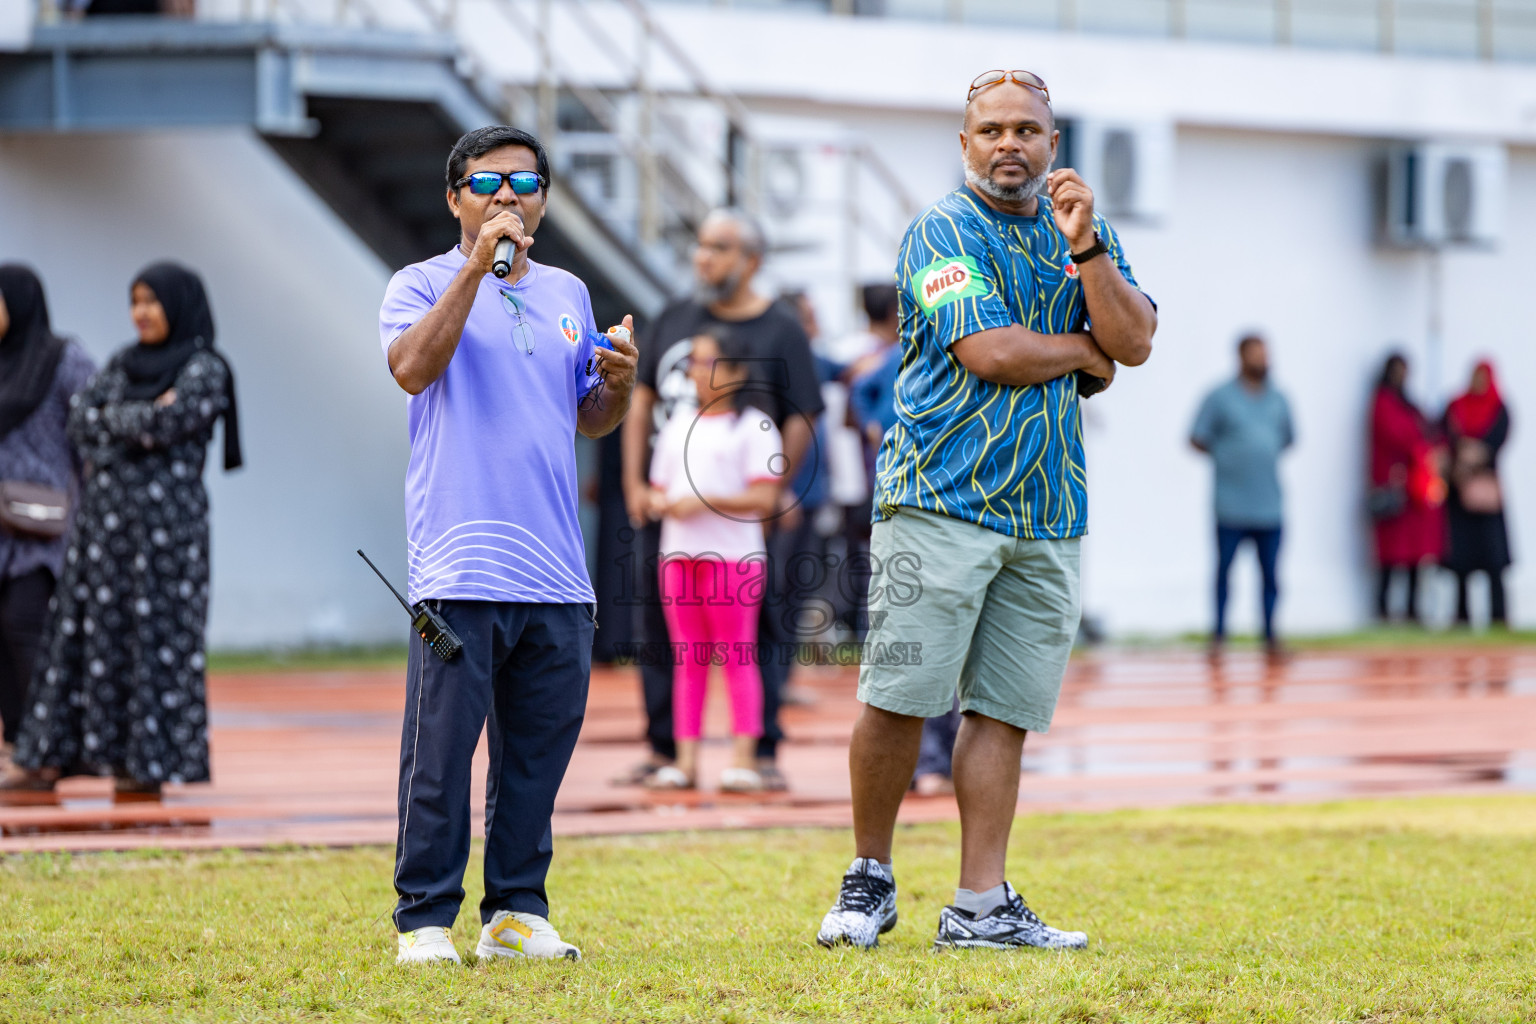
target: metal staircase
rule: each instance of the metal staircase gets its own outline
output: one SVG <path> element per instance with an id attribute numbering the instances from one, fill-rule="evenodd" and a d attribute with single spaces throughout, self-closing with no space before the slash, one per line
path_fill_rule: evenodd
<path id="1" fill-rule="evenodd" d="M 917 207 L 866 148 L 846 138 L 818 139 L 812 148 L 766 134 L 740 100 L 711 86 L 688 55 L 657 23 L 641 0 L 202 0 L 194 20 L 153 17 L 64 20 L 54 0 L 42 0 L 31 49 L 0 56 L 0 131 L 128 131 L 177 126 L 250 125 L 391 268 L 444 251 L 456 235 L 443 200 L 443 160 L 453 141 L 465 130 L 498 121 L 533 128 L 549 148 L 557 182 L 540 242 L 540 258 L 586 279 L 600 322 L 630 311 L 650 315 L 691 280 L 687 256 L 699 221 L 711 207 L 731 203 L 765 215 L 771 244 L 817 272 L 855 283 L 869 273 L 887 273 L 901 231 Z M 806 158 L 826 165 L 830 151 L 836 180 L 819 201 L 801 202 Z"/>

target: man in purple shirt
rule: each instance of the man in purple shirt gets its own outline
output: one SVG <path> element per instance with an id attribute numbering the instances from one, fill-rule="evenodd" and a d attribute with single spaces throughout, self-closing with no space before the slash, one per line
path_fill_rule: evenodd
<path id="1" fill-rule="evenodd" d="M 639 353 L 627 338 L 614 338 L 612 351 L 593 346 L 595 327 L 586 286 L 570 274 L 528 259 L 547 201 L 550 171 L 544 148 L 533 136 L 508 126 L 490 126 L 463 135 L 448 158 L 446 200 L 462 231 L 455 249 L 394 274 L 380 312 L 381 340 L 392 376 L 407 393 L 411 454 L 406 483 L 410 598 L 434 606 L 464 643 L 463 653 L 444 663 L 417 637 L 410 647 L 400 775 L 396 873 L 398 962 L 459 961 L 450 932 L 464 894 L 462 879 L 470 847 L 470 764 L 479 733 L 487 728 L 489 757 L 480 957 L 581 957 L 549 924 L 545 881 L 552 853 L 550 816 L 584 716 L 596 611 L 578 523 L 574 434 L 598 437 L 617 427 L 628 408 Z M 502 280 L 491 275 L 497 244 L 503 237 L 514 242 L 511 271 Z"/>

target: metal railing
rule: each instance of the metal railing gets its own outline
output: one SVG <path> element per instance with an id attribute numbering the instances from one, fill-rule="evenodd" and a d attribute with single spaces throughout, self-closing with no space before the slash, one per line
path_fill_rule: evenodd
<path id="1" fill-rule="evenodd" d="M 645 0 L 477 0 L 472 4 L 458 0 L 199 0 L 195 16 L 200 20 L 339 26 L 433 32 L 452 36 L 458 43 L 460 72 L 476 85 L 489 106 L 510 123 L 534 124 L 566 186 L 586 190 L 583 199 L 611 236 L 644 261 L 656 277 L 687 281 L 687 257 L 699 223 L 710 209 L 728 203 L 760 215 L 765 208 L 763 162 L 778 143 L 763 139 L 752 113 L 739 98 L 711 82 L 688 51 L 655 20 Z M 863 278 L 858 254 L 874 251 L 894 257 L 903 229 L 919 208 L 895 174 L 858 138 L 845 134 L 835 145 L 841 150 L 843 196 L 817 214 L 838 221 L 818 228 L 838 274 L 852 284 Z M 493 58 L 511 46 L 533 55 L 536 74 L 498 75 Z M 38 0 L 41 22 L 65 18 L 66 0 Z M 718 145 L 702 142 L 694 123 L 702 109 L 718 131 Z M 573 41 L 577 53 L 602 53 L 604 65 L 600 77 L 571 57 Z M 769 245 L 782 243 L 769 222 Z"/>
<path id="2" fill-rule="evenodd" d="M 529 96 L 521 86 L 510 86 L 509 118 L 530 106 L 557 165 L 570 177 L 584 154 L 598 161 L 615 156 L 623 163 L 606 174 L 633 179 L 634 203 L 611 202 L 612 196 L 592 196 L 598 208 L 611 211 L 607 226 L 636 246 L 661 274 L 679 274 L 701 218 L 713 207 L 729 203 L 759 215 L 764 211 L 763 159 L 767 145 L 756 129 L 754 116 L 740 99 L 709 81 L 690 53 L 656 22 L 644 0 L 622 0 L 596 11 L 590 0 L 490 0 L 512 29 L 533 42 L 538 55 L 538 79 Z M 841 145 L 854 195 L 870 186 L 882 192 L 887 216 L 871 215 L 862 202 L 840 204 L 843 273 L 851 282 L 859 277 L 855 235 L 893 254 L 906 223 L 919 209 L 892 171 L 860 140 L 849 138 Z M 555 14 L 563 15 L 563 29 L 583 36 L 584 52 L 600 52 L 622 84 L 595 86 L 587 69 L 575 66 L 556 42 Z M 457 36 L 468 48 L 483 40 L 484 24 L 459 25 L 455 0 L 413 0 L 420 8 L 434 12 L 436 26 Z M 702 148 L 685 123 L 689 107 L 712 107 L 723 130 L 723 146 Z"/>
<path id="3" fill-rule="evenodd" d="M 1163 36 L 1167 37 L 1472 57 L 1536 59 L 1536 4 L 1528 0 L 824 0 L 830 14 L 914 18 L 1071 31 Z M 716 7 L 782 7 L 805 11 L 805 0 L 711 0 Z"/>

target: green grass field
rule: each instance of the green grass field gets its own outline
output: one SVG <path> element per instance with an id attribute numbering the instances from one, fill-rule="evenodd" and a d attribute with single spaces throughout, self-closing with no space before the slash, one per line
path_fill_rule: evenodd
<path id="1" fill-rule="evenodd" d="M 391 850 L 10 857 L 0 862 L 0 1021 L 144 1020 L 645 1021 L 1536 1021 L 1536 796 L 1345 803 L 1293 808 L 1224 808 L 1020 818 L 1015 830 L 1011 877 L 1048 921 L 1091 933 L 1085 953 L 930 953 L 935 914 L 952 893 L 958 829 L 942 825 L 903 829 L 896 857 L 902 922 L 877 951 L 823 951 L 812 938 L 850 854 L 847 832 L 811 830 L 561 840 L 551 881 L 556 923 L 587 955 L 583 963 L 511 963 L 401 969 L 393 966 Z M 474 861 L 465 913 L 455 931 L 461 950 L 471 949 L 478 926 Z"/>

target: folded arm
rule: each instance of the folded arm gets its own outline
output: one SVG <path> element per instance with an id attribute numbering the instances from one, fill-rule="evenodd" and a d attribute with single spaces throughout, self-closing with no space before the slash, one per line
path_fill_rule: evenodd
<path id="1" fill-rule="evenodd" d="M 200 354 L 178 375 L 172 389 L 155 401 L 125 401 L 105 404 L 100 410 L 100 423 L 113 441 L 147 449 L 161 449 L 186 439 L 204 435 L 225 409 L 227 373 L 224 363 L 215 356 Z"/>
<path id="2" fill-rule="evenodd" d="M 1081 333 L 1049 335 L 1035 332 L 1016 323 L 1005 327 L 993 328 L 967 335 L 951 345 L 951 351 L 967 370 L 983 380 L 1011 386 L 1031 386 L 1061 377 L 1080 369 L 1111 382 L 1114 377 L 1114 364 L 1092 335 Z"/>

